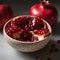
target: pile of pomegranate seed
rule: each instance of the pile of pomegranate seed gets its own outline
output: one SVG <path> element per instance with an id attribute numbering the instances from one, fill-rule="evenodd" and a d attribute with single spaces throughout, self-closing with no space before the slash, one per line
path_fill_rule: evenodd
<path id="1" fill-rule="evenodd" d="M 49 29 L 47 28 L 47 24 L 44 24 L 43 20 L 41 18 L 35 17 L 35 18 L 29 16 L 19 16 L 19 17 L 14 18 L 10 21 L 10 23 L 7 24 L 8 26 L 7 26 L 6 31 L 9 36 L 17 40 L 21 40 L 21 41 L 38 41 L 39 40 L 38 37 L 34 37 L 34 35 L 31 32 L 32 31 L 35 35 L 43 35 L 45 38 L 47 35 L 49 35 L 50 32 L 49 32 Z M 47 34 L 48 33 L 48 34 Z"/>

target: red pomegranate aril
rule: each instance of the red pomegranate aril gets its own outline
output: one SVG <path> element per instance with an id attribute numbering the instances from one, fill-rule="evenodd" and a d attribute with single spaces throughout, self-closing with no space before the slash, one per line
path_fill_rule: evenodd
<path id="1" fill-rule="evenodd" d="M 47 60 L 52 60 L 52 58 L 50 57 L 48 57 Z"/>
<path id="2" fill-rule="evenodd" d="M 34 33 L 39 35 L 40 33 L 41 35 L 41 30 L 34 30 Z"/>
<path id="3" fill-rule="evenodd" d="M 58 49 L 56 48 L 53 50 L 56 52 L 58 52 Z"/>
<path id="4" fill-rule="evenodd" d="M 55 46 L 57 45 L 53 44 L 52 43 L 51 48 L 55 48 Z"/>
<path id="5" fill-rule="evenodd" d="M 42 20 L 40 20 L 42 19 L 37 17 L 35 18 L 34 19 L 30 21 L 30 25 L 28 25 L 32 28 L 31 29 L 33 28 L 34 30 L 37 29 L 41 29 L 44 25 Z"/>
<path id="6" fill-rule="evenodd" d="M 27 25 L 25 25 L 24 30 L 30 31 L 31 30 L 29 26 Z"/>
<path id="7" fill-rule="evenodd" d="M 30 18 L 31 17 L 24 17 L 20 23 L 22 23 L 18 25 L 20 26 L 18 27 L 25 28 L 25 26 L 28 26 Z"/>
<path id="8" fill-rule="evenodd" d="M 45 34 L 46 33 L 49 32 L 49 29 L 44 29 Z"/>
<path id="9" fill-rule="evenodd" d="M 48 33 L 50 31 L 47 29 L 42 29 L 40 30 L 35 30 L 34 33 L 39 35 L 40 33 L 42 35 Z"/>
<path id="10" fill-rule="evenodd" d="M 34 24 L 33 22 L 34 26 L 33 24 L 34 28 L 35 29 L 41 29 L 44 25 L 43 26 L 43 21 L 40 19 L 35 19 Z"/>
<path id="11" fill-rule="evenodd" d="M 51 53 L 53 53 L 54 50 L 52 48 L 48 51 Z"/>
<path id="12" fill-rule="evenodd" d="M 16 32 L 20 31 L 22 29 L 17 27 L 18 26 L 11 26 L 12 29 Z"/>
<path id="13" fill-rule="evenodd" d="M 57 40 L 57 44 L 60 44 L 60 40 Z"/>
<path id="14" fill-rule="evenodd" d="M 34 33 L 36 34 L 39 33 L 37 32 L 41 30 L 35 30 L 34 29 Z"/>
<path id="15" fill-rule="evenodd" d="M 20 37 L 22 41 L 27 41 L 27 40 L 31 41 L 32 35 L 31 33 L 25 30 L 24 30 L 20 33 Z"/>
<path id="16" fill-rule="evenodd" d="M 17 26 L 13 26 L 15 27 L 9 25 L 9 26 L 6 27 L 6 31 L 8 35 L 12 37 L 13 33 L 15 33 L 21 30 L 22 29 L 17 28 Z"/>
<path id="17" fill-rule="evenodd" d="M 12 33 L 11 32 L 7 32 L 7 34 L 11 37 L 12 37 Z"/>
<path id="18" fill-rule="evenodd" d="M 37 56 L 36 55 L 35 60 L 40 60 L 40 58 L 41 57 Z"/>
<path id="19" fill-rule="evenodd" d="M 31 17 L 22 17 L 21 15 L 21 17 L 15 20 L 13 20 L 11 24 L 13 25 L 13 24 L 18 26 L 19 27 L 23 29 L 25 26 L 26 24 L 28 26 L 30 18 Z"/>
<path id="20" fill-rule="evenodd" d="M 11 22 L 9 22 L 6 27 L 6 28 L 11 27 Z"/>
<path id="21" fill-rule="evenodd" d="M 10 27 L 6 29 L 7 34 L 10 36 L 12 36 L 12 35 L 14 31 L 14 30 Z"/>
<path id="22" fill-rule="evenodd" d="M 26 24 L 27 26 L 29 22 L 30 21 L 22 21 L 20 25 L 19 23 L 19 27 L 24 28 Z"/>
<path id="23" fill-rule="evenodd" d="M 34 27 L 32 25 L 31 28 L 32 32 L 34 29 Z"/>

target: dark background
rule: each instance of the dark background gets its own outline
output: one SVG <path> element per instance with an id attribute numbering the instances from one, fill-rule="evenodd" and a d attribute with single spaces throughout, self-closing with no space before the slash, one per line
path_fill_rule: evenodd
<path id="1" fill-rule="evenodd" d="M 29 12 L 29 8 L 33 5 L 41 1 L 39 0 L 0 0 L 0 2 L 8 4 L 10 6 L 11 6 L 12 9 L 14 13 L 14 16 L 26 14 L 30 13 Z M 51 4 L 52 3 L 57 9 L 60 16 L 60 11 L 59 13 L 60 9 L 60 0 L 49 0 Z"/>

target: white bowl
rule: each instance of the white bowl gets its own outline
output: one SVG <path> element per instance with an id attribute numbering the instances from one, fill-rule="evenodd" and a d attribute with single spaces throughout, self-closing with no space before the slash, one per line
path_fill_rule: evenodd
<path id="1" fill-rule="evenodd" d="M 36 42 L 32 41 L 34 42 L 28 42 L 18 41 L 14 39 L 9 36 L 8 35 L 5 30 L 6 25 L 10 22 L 13 18 L 11 19 L 4 25 L 3 32 L 6 39 L 9 44 L 10 45 L 17 50 L 23 52 L 33 52 L 41 49 L 46 46 L 50 39 L 52 34 L 52 30 L 50 25 L 44 20 L 43 21 L 47 24 L 48 28 L 51 33 L 51 34 L 43 39 L 43 40 Z M 17 17 L 19 16 L 15 17 L 15 18 L 19 18 Z M 27 15 L 22 15 L 25 16 Z"/>

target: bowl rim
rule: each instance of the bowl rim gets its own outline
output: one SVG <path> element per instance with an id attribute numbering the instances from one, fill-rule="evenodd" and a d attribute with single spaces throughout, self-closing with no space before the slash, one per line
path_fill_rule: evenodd
<path id="1" fill-rule="evenodd" d="M 42 41 L 43 41 L 49 37 L 52 33 L 52 29 L 50 25 L 46 20 L 42 19 L 44 23 L 46 23 L 50 31 L 50 34 L 47 38 L 46 36 L 43 40 L 35 41 L 37 42 L 33 41 L 32 42 L 28 41 L 27 42 L 25 41 L 21 41 L 14 39 L 7 34 L 5 30 L 6 25 L 13 19 L 23 16 L 27 16 L 34 17 L 36 16 L 24 15 L 20 15 L 12 18 L 8 21 L 6 23 L 3 28 L 3 35 L 8 37 L 9 39 L 9 40 L 19 43 L 36 43 Z"/>

